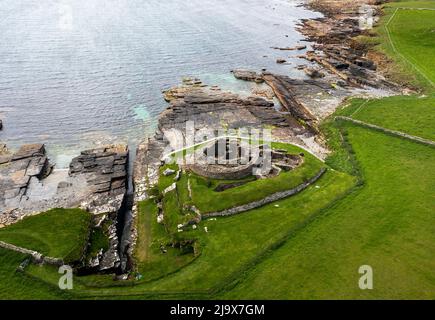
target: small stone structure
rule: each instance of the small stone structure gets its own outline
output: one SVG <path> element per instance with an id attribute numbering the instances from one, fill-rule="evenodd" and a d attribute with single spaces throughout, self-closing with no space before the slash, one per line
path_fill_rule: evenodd
<path id="1" fill-rule="evenodd" d="M 285 150 L 273 150 L 268 145 L 252 146 L 247 142 L 240 139 L 232 138 L 221 138 L 210 143 L 195 152 L 194 164 L 186 166 L 186 169 L 190 170 L 196 174 L 207 178 L 225 180 L 238 180 L 255 175 L 263 177 L 269 177 L 277 175 L 282 170 L 289 171 L 300 165 L 303 161 L 303 155 L 294 155 L 290 154 Z M 266 171 L 261 172 L 260 168 Z"/>
<path id="2" fill-rule="evenodd" d="M 1 248 L 17 252 L 28 255 L 31 257 L 34 262 L 55 265 L 60 266 L 64 264 L 63 260 L 58 258 L 51 257 L 45 256 L 39 252 L 32 250 L 16 246 L 12 244 L 1 241 L 0 242 L 0 248 Z"/>
<path id="3" fill-rule="evenodd" d="M 259 153 L 257 156 L 252 153 L 248 143 L 235 139 L 223 138 L 212 142 L 196 152 L 194 164 L 186 167 L 188 169 L 201 176 L 214 179 L 223 179 L 227 180 L 232 179 L 241 179 L 251 175 L 253 175 L 253 170 L 259 163 Z"/>

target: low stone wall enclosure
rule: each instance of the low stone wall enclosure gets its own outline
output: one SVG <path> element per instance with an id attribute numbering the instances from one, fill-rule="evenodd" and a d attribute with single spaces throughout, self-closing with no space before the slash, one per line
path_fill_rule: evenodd
<path id="1" fill-rule="evenodd" d="M 249 203 L 248 204 L 221 211 L 217 212 L 202 214 L 202 219 L 206 219 L 214 217 L 221 217 L 234 215 L 239 214 L 243 212 L 251 210 L 291 196 L 299 193 L 307 188 L 312 184 L 322 177 L 327 170 L 326 168 L 322 168 L 316 175 L 307 181 L 292 189 L 280 192 L 275 193 L 264 198 L 260 200 Z"/>

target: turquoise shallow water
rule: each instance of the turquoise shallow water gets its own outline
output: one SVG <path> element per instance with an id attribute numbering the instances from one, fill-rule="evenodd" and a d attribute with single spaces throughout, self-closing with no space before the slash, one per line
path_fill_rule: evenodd
<path id="1" fill-rule="evenodd" d="M 45 142 L 51 157 L 59 167 L 65 166 L 80 149 L 113 142 L 127 142 L 133 146 L 140 140 L 154 131 L 158 115 L 166 107 L 161 91 L 179 83 L 183 76 L 195 76 L 210 84 L 217 84 L 226 89 L 249 92 L 251 85 L 234 79 L 229 73 L 230 69 L 242 67 L 259 70 L 264 67 L 272 71 L 295 76 L 303 76 L 293 68 L 304 61 L 289 58 L 290 65 L 276 65 L 275 59 L 298 53 L 276 51 L 269 47 L 295 45 L 302 37 L 293 30 L 298 19 L 312 17 L 316 15 L 297 5 L 300 1 L 228 0 L 95 0 L 91 1 L 79 0 L 2 0 L 0 5 L 0 116 L 4 122 L 4 131 L 0 132 L 0 140 L 13 149 L 24 143 Z"/>

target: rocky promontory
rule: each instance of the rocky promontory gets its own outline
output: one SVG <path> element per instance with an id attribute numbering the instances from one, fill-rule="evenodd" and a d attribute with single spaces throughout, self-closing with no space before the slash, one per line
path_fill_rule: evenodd
<path id="1" fill-rule="evenodd" d="M 147 191 L 157 184 L 159 176 L 159 169 L 165 161 L 166 153 L 171 150 L 175 150 L 186 141 L 186 124 L 190 121 L 193 125 L 190 133 L 203 138 L 213 138 L 216 133 L 243 128 L 260 130 L 268 127 L 271 131 L 271 140 L 279 142 L 292 143 L 303 147 L 322 158 L 326 155 L 326 150 L 321 141 L 317 139 L 316 131 L 310 126 L 309 119 L 316 119 L 303 106 L 292 100 L 295 96 L 287 90 L 282 99 L 287 94 L 288 106 L 277 105 L 274 101 L 253 93 L 249 96 L 244 96 L 231 92 L 223 91 L 219 87 L 205 85 L 198 79 L 185 79 L 181 85 L 172 88 L 163 92 L 164 98 L 169 104 L 167 108 L 160 116 L 156 133 L 145 141 L 138 147 L 134 165 L 133 179 L 135 190 L 135 205 L 133 209 L 133 219 L 136 219 L 138 202 L 148 198 Z M 259 83 L 266 81 L 274 81 L 273 75 L 258 74 L 254 72 L 242 72 L 235 70 L 233 75 Z M 135 221 L 132 225 L 130 244 L 130 255 L 133 251 L 137 235 Z M 307 122 L 300 121 L 301 116 L 306 118 Z"/>
<path id="2" fill-rule="evenodd" d="M 94 228 L 102 228 L 109 241 L 109 248 L 105 251 L 101 251 L 95 256 L 84 264 L 99 270 L 115 269 L 119 264 L 120 260 L 118 252 L 118 224 L 119 216 L 122 212 L 126 197 L 128 173 L 128 148 L 124 145 L 113 145 L 84 151 L 77 157 L 72 160 L 69 170 L 54 170 L 48 159 L 44 144 L 22 145 L 15 153 L 8 152 L 5 146 L 1 147 L 0 160 L 0 211 L 0 226 L 5 226 L 16 222 L 27 216 L 41 213 L 53 208 L 83 208 L 94 215 Z"/>

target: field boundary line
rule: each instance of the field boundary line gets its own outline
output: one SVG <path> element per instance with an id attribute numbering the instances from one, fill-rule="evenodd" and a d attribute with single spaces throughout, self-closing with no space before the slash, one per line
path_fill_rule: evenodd
<path id="1" fill-rule="evenodd" d="M 349 117 L 352 117 L 361 110 L 361 108 L 371 101 L 371 99 L 369 99 L 363 102 Z"/>
<path id="2" fill-rule="evenodd" d="M 435 147 L 435 141 L 416 136 L 410 135 L 406 133 L 399 131 L 388 129 L 383 127 L 368 123 L 348 117 L 342 116 L 338 116 L 334 118 L 336 119 L 334 120 L 342 120 L 351 122 L 360 126 L 379 131 L 395 136 L 406 139 L 433 147 Z"/>
<path id="3" fill-rule="evenodd" d="M 216 217 L 228 217 L 240 214 L 251 210 L 256 209 L 269 204 L 285 199 L 298 194 L 306 189 L 319 180 L 327 170 L 325 167 L 320 169 L 318 173 L 307 181 L 299 185 L 288 190 L 278 192 L 271 194 L 267 196 L 262 199 L 245 204 L 220 211 L 207 213 L 202 214 L 202 219 L 208 219 Z"/>
<path id="4" fill-rule="evenodd" d="M 397 9 L 408 10 L 424 10 L 435 11 L 435 8 L 420 8 L 404 7 L 396 7 Z"/>
<path id="5" fill-rule="evenodd" d="M 427 80 L 432 87 L 435 87 L 435 85 L 433 81 L 426 76 L 427 75 L 423 72 L 412 62 L 401 53 L 399 51 L 395 45 L 392 39 L 390 31 L 388 27 L 393 19 L 394 19 L 396 15 L 400 8 L 396 8 L 396 9 L 385 25 L 384 28 L 387 34 L 388 39 L 394 52 L 398 55 L 406 62 L 409 64 L 419 73 Z"/>

